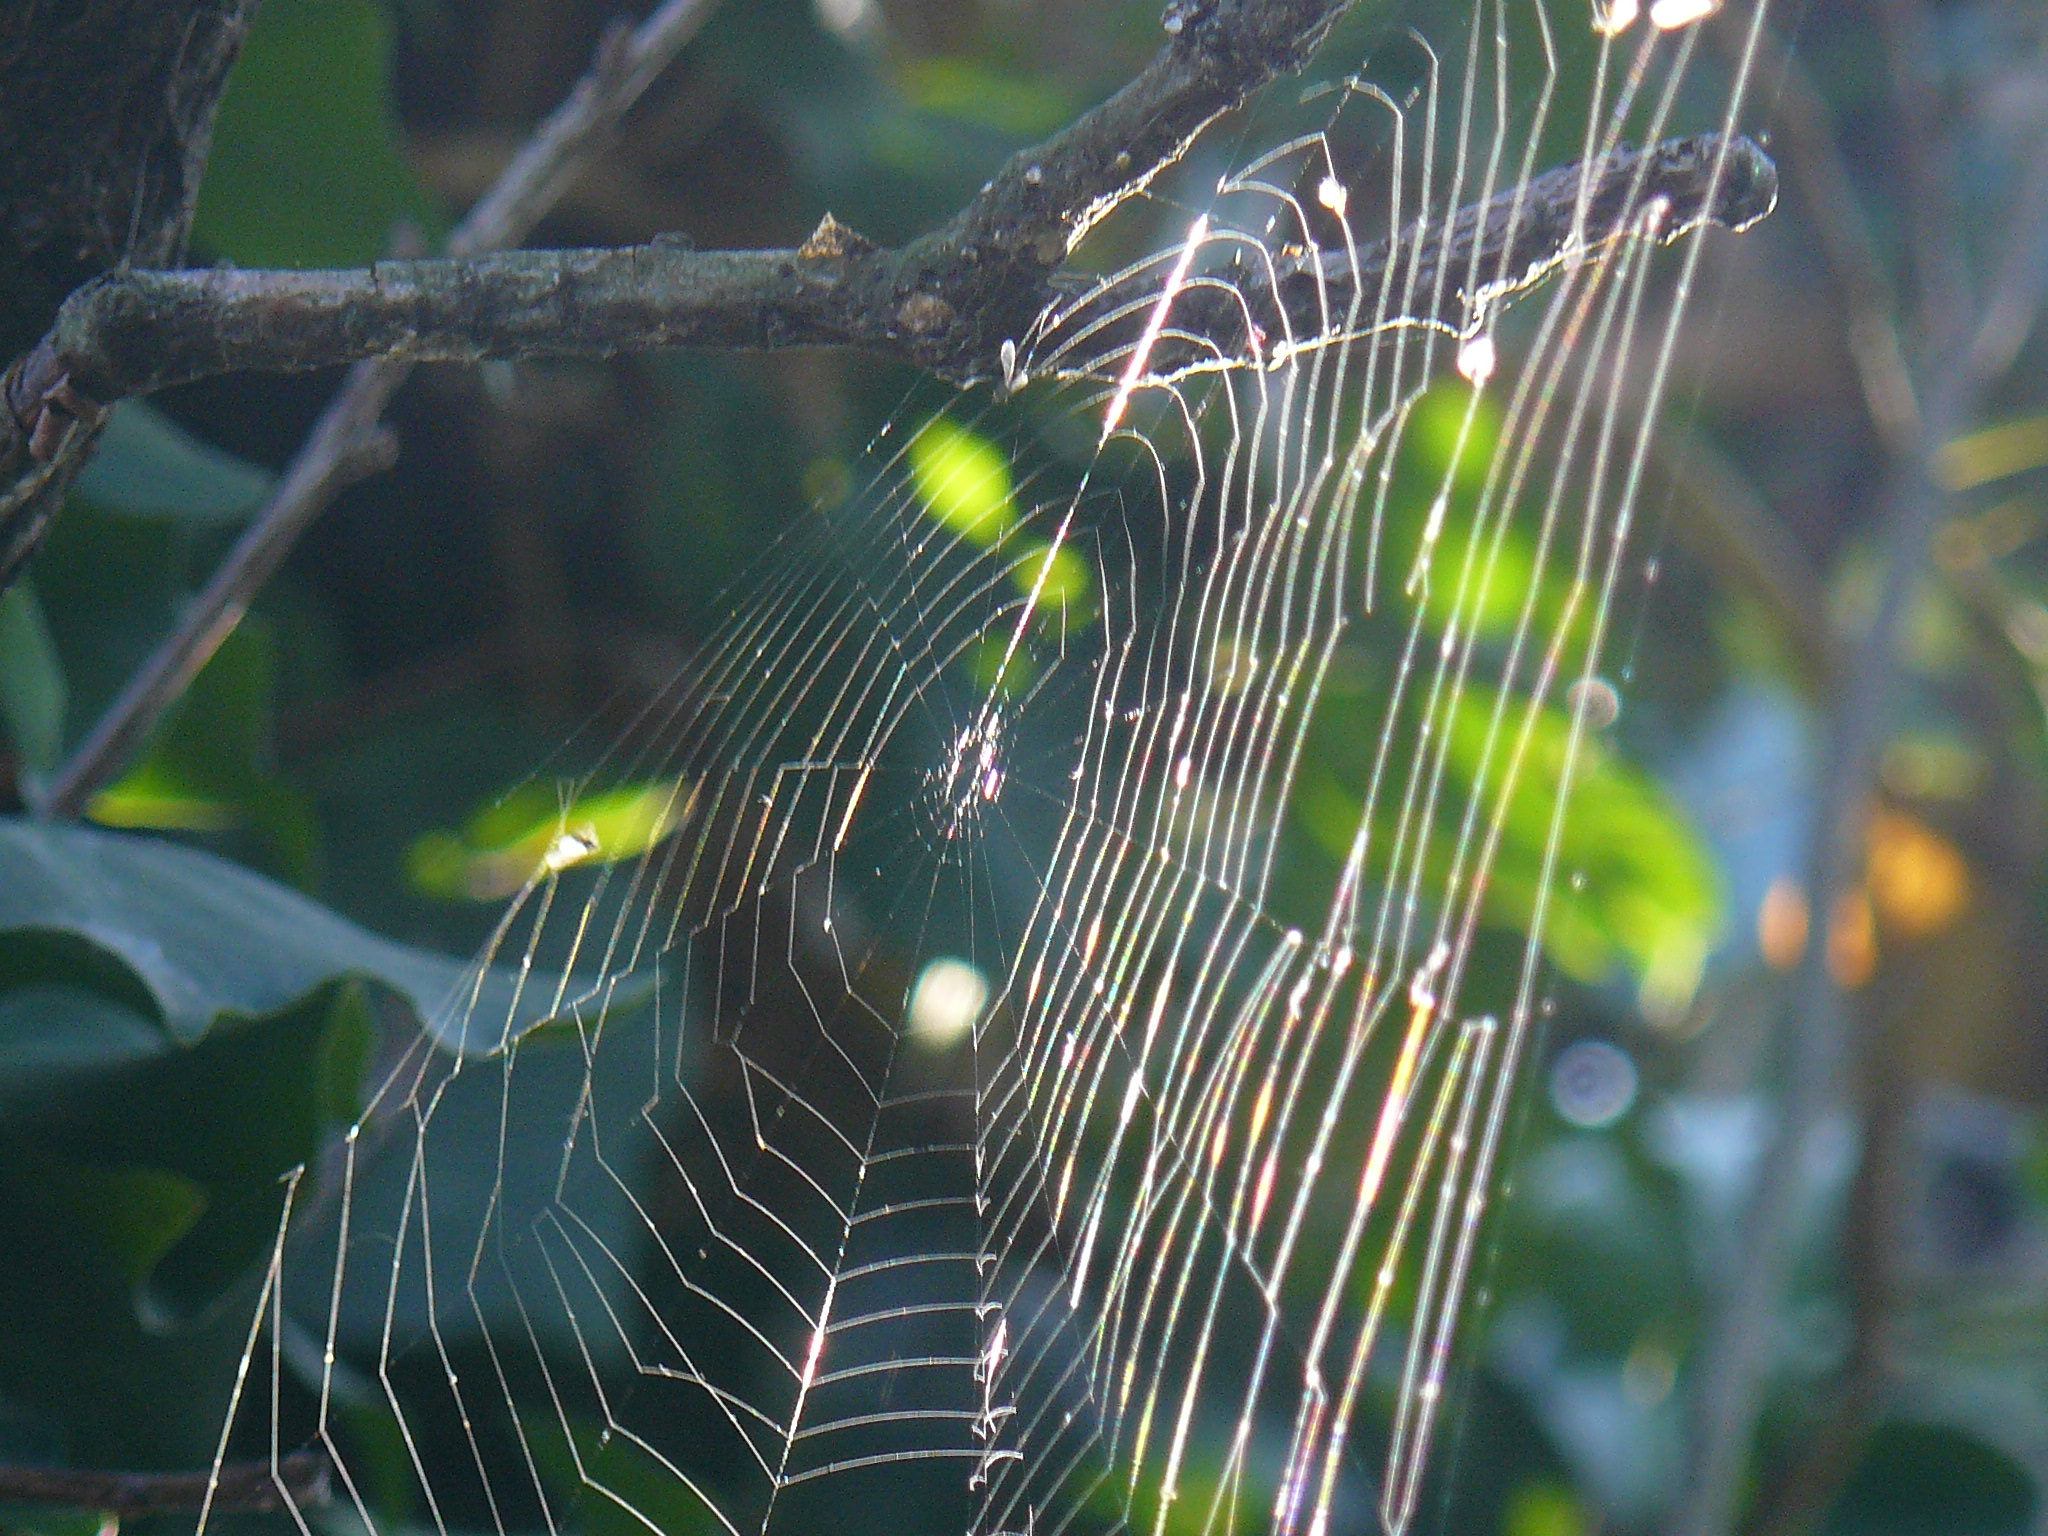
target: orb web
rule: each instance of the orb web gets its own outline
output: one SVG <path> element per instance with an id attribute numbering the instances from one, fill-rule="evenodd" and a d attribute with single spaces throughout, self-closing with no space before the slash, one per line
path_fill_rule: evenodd
<path id="1" fill-rule="evenodd" d="M 1740 92 L 1704 136 L 1673 137 L 1698 27 L 1483 1 L 1459 24 L 1390 40 L 1357 74 L 1295 91 L 1267 148 L 1218 178 L 1207 142 L 1080 246 L 1148 229 L 1153 254 L 1103 275 L 1074 275 L 987 388 L 900 414 L 876 440 L 850 497 L 799 522 L 762 562 L 710 645 L 564 800 L 563 825 L 476 963 L 549 990 L 537 1029 L 461 997 L 381 1063 L 380 1087 L 345 1140 L 294 1182 L 222 1447 L 325 1450 L 345 1522 L 367 1531 L 979 1532 L 1408 1530 L 1421 1511 L 1540 973 L 1547 885 L 1627 542 L 1649 433 L 1708 224 L 1741 228 L 1769 208 L 1768 163 L 1732 134 Z M 624 858 L 577 809 L 617 785 L 657 802 L 650 833 Z M 1515 924 L 1493 905 L 1503 846 L 1521 839 L 1541 863 Z"/>

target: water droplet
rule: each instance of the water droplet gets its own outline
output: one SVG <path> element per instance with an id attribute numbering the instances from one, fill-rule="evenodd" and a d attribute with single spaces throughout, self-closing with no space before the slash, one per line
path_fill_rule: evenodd
<path id="1" fill-rule="evenodd" d="M 1495 343 L 1490 336 L 1482 333 L 1468 338 L 1462 342 L 1458 350 L 1456 366 L 1459 373 L 1476 387 L 1483 387 L 1495 371 L 1498 359 Z"/>
<path id="2" fill-rule="evenodd" d="M 1632 24 L 1640 14 L 1639 0 L 1607 0 L 1603 5 L 1596 0 L 1592 23 L 1594 32 L 1609 37 L 1618 35 Z"/>
<path id="3" fill-rule="evenodd" d="M 1654 0 L 1648 13 L 1651 24 L 1658 29 L 1667 31 L 1682 28 L 1714 14 L 1720 9 L 1721 0 Z"/>

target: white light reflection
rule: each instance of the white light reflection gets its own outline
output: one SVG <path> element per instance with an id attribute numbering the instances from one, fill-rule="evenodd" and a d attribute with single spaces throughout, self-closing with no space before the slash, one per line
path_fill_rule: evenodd
<path id="1" fill-rule="evenodd" d="M 971 1031 L 987 1004 L 990 991 L 988 981 L 980 970 L 964 960 L 948 957 L 932 961 L 922 971 L 913 987 L 908 1008 L 908 1021 L 911 1037 L 935 1049 L 944 1049 L 958 1042 Z"/>

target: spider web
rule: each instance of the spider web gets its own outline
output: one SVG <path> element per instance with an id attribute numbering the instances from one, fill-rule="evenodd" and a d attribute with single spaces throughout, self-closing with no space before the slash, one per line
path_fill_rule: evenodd
<path id="1" fill-rule="evenodd" d="M 1740 227 L 1769 209 L 1770 167 L 1743 140 L 1669 137 L 1703 18 L 1668 0 L 1648 20 L 1483 0 L 1432 46 L 1413 34 L 1280 108 L 1274 147 L 1221 178 L 1199 144 L 1180 178 L 1116 209 L 1076 255 L 1155 232 L 1152 255 L 1069 289 L 1006 354 L 1003 381 L 885 428 L 851 497 L 802 521 L 768 556 L 712 644 L 565 799 L 560 831 L 477 963 L 525 978 L 509 1011 L 460 1000 L 389 1059 L 380 1092 L 329 1159 L 294 1182 L 223 1444 L 324 1449 L 350 1528 L 601 1532 L 1405 1531 L 1418 1517 L 1517 1073 L 1537 1011 L 1544 913 L 1582 737 L 1601 725 L 1599 666 L 1657 400 L 1708 223 Z M 657 800 L 654 833 L 621 858 L 587 808 L 617 785 Z M 1538 870 L 1511 938 L 1488 906 L 1507 844 L 1533 846 Z M 1308 821 L 1344 830 L 1320 856 L 1302 852 Z"/>

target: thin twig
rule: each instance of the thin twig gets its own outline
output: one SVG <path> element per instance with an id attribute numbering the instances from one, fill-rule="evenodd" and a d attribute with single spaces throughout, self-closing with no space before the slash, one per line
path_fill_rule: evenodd
<path id="1" fill-rule="evenodd" d="M 900 283 L 891 296 L 894 320 L 921 359 L 994 356 L 1000 339 L 1019 336 L 1049 297 L 1049 279 L 1086 228 L 1175 159 L 1202 129 L 1273 78 L 1305 62 L 1353 0 L 1189 0 L 1172 8 L 1169 44 L 1132 83 L 1044 144 L 1015 156 L 952 221 L 894 254 Z M 364 468 L 360 442 L 410 368 L 410 360 L 383 357 L 355 367 L 274 495 L 181 623 L 110 708 L 37 805 L 44 816 L 73 818 L 120 769 L 218 646 L 298 537 L 339 489 Z M 624 42 L 608 39 L 597 64 L 457 231 L 449 248 L 466 257 L 521 239 L 644 87 L 707 16 L 712 0 L 668 0 Z M 829 219 L 808 247 L 820 260 L 854 245 Z M 19 408 L 0 414 L 0 435 L 36 426 Z"/>
<path id="2" fill-rule="evenodd" d="M 271 1460 L 225 1463 L 214 1473 L 133 1473 L 0 1465 L 0 1502 L 89 1510 L 124 1518 L 197 1512 L 213 1487 L 211 1506 L 217 1512 L 260 1513 L 316 1507 L 331 1500 L 330 1463 L 319 1451 L 299 1450 Z"/>
<path id="3" fill-rule="evenodd" d="M 1844 161 L 1832 109 L 1797 56 L 1768 27 L 1757 29 L 1757 69 L 1779 81 L 1771 118 L 1775 132 L 1773 146 L 1787 163 L 1788 179 L 1805 210 L 1835 284 L 1844 313 L 1845 333 L 1866 409 L 1881 444 L 1894 455 L 1910 452 L 1919 409 L 1898 323 L 1898 298 Z M 1714 32 L 1726 45 L 1737 34 Z"/>
<path id="4" fill-rule="evenodd" d="M 1849 1191 L 1842 1262 L 1850 1294 L 1850 1339 L 1846 1362 L 1831 1386 L 1821 1422 L 1762 1495 L 1745 1536 L 1799 1536 L 1818 1528 L 1841 1491 L 1884 1405 L 1893 1376 L 1893 1341 L 1899 1300 L 1899 1252 L 1910 1096 L 1902 1055 L 1907 1032 L 1926 1005 L 1924 967 L 1909 960 L 1887 965 L 1879 985 L 1867 989 L 1857 1023 L 1856 1078 L 1862 1137 L 1857 1171 Z"/>
<path id="5" fill-rule="evenodd" d="M 1836 1098 L 1843 1047 L 1842 997 L 1829 965 L 1827 935 L 1832 914 L 1855 880 L 1878 761 L 1899 680 L 1900 626 L 1949 498 L 1934 470 L 1939 450 L 1974 419 L 1987 388 L 2011 361 L 2036 316 L 2048 278 L 2048 173 L 2032 173 L 2002 236 L 1992 292 L 1975 320 L 1959 326 L 1952 318 L 1931 384 L 1921 392 L 1921 418 L 1914 451 L 1895 466 L 1882 501 L 1881 550 L 1884 578 L 1870 626 L 1852 654 L 1827 746 L 1807 875 L 1810 936 L 1789 993 L 1785 1085 L 1777 1127 L 1760 1165 L 1735 1273 L 1701 1346 L 1690 1475 L 1671 1527 L 1675 1536 L 1723 1536 L 1731 1529 L 1767 1378 L 1769 1348 L 1795 1253 L 1802 1173 L 1826 1112 Z M 1985 325 L 1995 316 L 2009 327 L 1994 340 Z"/>
<path id="6" fill-rule="evenodd" d="M 397 443 L 378 420 L 406 372 L 405 366 L 378 361 L 356 364 L 324 411 L 259 515 L 185 611 L 178 626 L 132 676 L 73 757 L 60 770 L 37 809 L 44 816 L 71 819 L 81 814 L 95 792 L 113 779 L 241 621 L 256 593 L 273 576 L 295 543 L 339 491 L 392 463 Z"/>
<path id="7" fill-rule="evenodd" d="M 1915 308 L 1923 341 L 1953 335 L 1971 308 L 1969 263 L 1960 237 L 1963 223 L 1955 167 L 1954 138 L 1946 129 L 1936 74 L 1943 52 L 1937 42 L 1933 13 L 1926 0 L 1873 0 L 1872 8 L 1889 67 L 1895 140 L 1891 148 L 1898 161 L 1906 216 L 1905 229 L 1916 289 Z"/>

